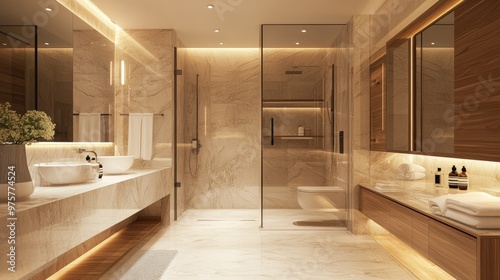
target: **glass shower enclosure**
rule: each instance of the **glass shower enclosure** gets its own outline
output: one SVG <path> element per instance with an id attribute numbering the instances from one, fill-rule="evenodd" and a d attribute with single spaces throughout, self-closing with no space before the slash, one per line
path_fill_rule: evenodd
<path id="1" fill-rule="evenodd" d="M 337 97 L 338 86 L 336 82 L 337 70 L 336 60 L 340 56 L 334 47 L 335 41 L 345 29 L 345 25 L 261 25 L 261 36 L 262 150 L 261 195 L 261 227 L 265 229 L 345 229 L 348 178 L 347 173 L 339 172 L 343 168 L 337 168 L 344 149 L 343 138 L 345 131 L 339 131 L 343 126 L 334 126 L 341 121 L 347 122 L 348 118 L 340 117 L 338 108 L 342 108 L 342 101 L 347 99 Z M 340 63 L 341 67 L 345 67 L 345 63 Z"/>

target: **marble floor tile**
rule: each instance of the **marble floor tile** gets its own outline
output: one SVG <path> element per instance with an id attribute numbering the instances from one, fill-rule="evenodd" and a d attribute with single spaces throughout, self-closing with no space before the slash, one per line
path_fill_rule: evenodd
<path id="1" fill-rule="evenodd" d="M 177 250 L 178 252 L 161 279 L 314 279 L 417 279 L 396 261 L 374 241 L 370 237 L 352 234 L 344 228 L 337 228 L 333 230 L 277 230 L 267 230 L 259 228 L 260 211 L 256 210 L 187 210 L 179 221 L 159 231 L 147 241 L 143 242 L 136 250 Z M 122 266 L 134 253 L 133 251 L 105 275 L 102 279 L 119 279 L 126 269 Z M 281 210 L 280 217 L 286 217 L 286 210 Z M 295 217 L 296 212 L 290 211 L 289 215 Z"/>

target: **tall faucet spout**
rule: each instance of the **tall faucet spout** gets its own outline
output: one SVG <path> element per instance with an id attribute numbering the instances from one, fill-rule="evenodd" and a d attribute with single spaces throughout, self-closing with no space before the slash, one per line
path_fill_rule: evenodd
<path id="1" fill-rule="evenodd" d="M 87 151 L 86 149 L 80 148 L 78 150 L 79 155 L 80 154 L 82 154 L 84 152 L 92 153 L 96 156 L 95 157 L 96 162 L 98 162 L 97 157 L 98 159 L 97 154 L 95 151 Z"/>

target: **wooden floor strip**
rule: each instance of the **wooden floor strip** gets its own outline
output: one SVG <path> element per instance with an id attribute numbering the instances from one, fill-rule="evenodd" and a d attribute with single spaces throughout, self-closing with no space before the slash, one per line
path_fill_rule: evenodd
<path id="1" fill-rule="evenodd" d="M 72 280 L 77 279 L 98 279 L 151 233 L 160 225 L 159 221 L 142 220 L 134 222 L 125 228 L 119 231 L 98 245 L 48 278 L 52 280 L 57 279 L 63 280 L 68 279 Z"/>

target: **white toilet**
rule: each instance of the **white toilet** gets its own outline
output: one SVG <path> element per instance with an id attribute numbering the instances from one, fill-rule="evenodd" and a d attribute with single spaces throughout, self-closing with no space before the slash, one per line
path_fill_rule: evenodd
<path id="1" fill-rule="evenodd" d="M 297 189 L 297 197 L 299 205 L 305 210 L 327 212 L 337 212 L 345 209 L 345 192 L 342 188 L 335 186 L 298 186 Z"/>

